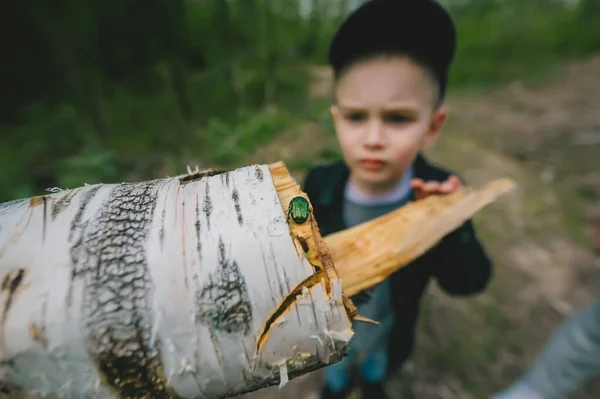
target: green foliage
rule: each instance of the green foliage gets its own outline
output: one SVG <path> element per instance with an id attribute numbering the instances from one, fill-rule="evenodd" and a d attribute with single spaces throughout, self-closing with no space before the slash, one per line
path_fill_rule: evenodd
<path id="1" fill-rule="evenodd" d="M 293 126 L 295 122 L 293 116 L 284 112 L 267 109 L 242 119 L 243 123 L 229 124 L 219 119 L 214 118 L 210 120 L 204 133 L 201 145 L 204 150 L 205 160 L 213 164 L 227 166 L 234 165 L 256 147 L 268 142 L 285 129 Z"/>
<path id="2" fill-rule="evenodd" d="M 600 51 L 600 26 L 591 20 L 600 16 L 600 11 L 585 11 L 585 1 L 576 7 L 567 7 L 548 0 L 525 1 L 517 0 L 473 0 L 451 6 L 458 28 L 459 42 L 456 60 L 452 70 L 451 83 L 455 87 L 469 85 L 496 84 L 534 74 L 545 66 Z"/>
<path id="3" fill-rule="evenodd" d="M 171 160 L 175 166 L 184 157 L 203 160 L 204 167 L 214 164 L 233 165 L 283 131 L 306 119 L 316 120 L 332 131 L 327 105 L 307 99 L 308 65 L 325 63 L 330 39 L 346 13 L 344 1 L 313 0 L 310 15 L 301 14 L 298 0 L 176 0 L 168 2 L 149 1 L 142 7 L 131 1 L 66 1 L 51 7 L 26 0 L 9 5 L 12 17 L 2 28 L 7 37 L 21 37 L 23 41 L 10 41 L 0 69 L 0 83 L 8 92 L 0 106 L 0 201 L 37 192 L 51 186 L 67 186 L 104 181 L 125 180 L 135 171 L 134 178 L 154 178 L 157 169 L 138 167 L 152 159 Z M 459 27 L 459 50 L 450 81 L 453 88 L 498 83 L 536 73 L 543 67 L 600 50 L 599 2 L 584 0 L 576 7 L 565 7 L 552 0 L 469 0 L 448 2 Z M 286 161 L 303 166 L 312 163 L 307 159 Z M 338 152 L 333 150 L 322 158 L 334 157 Z"/>
<path id="4" fill-rule="evenodd" d="M 58 173 L 59 178 L 58 182 L 60 188 L 73 188 L 87 184 L 91 184 L 99 182 L 108 183 L 118 183 L 117 176 L 118 176 L 117 157 L 116 151 L 111 149 L 103 149 L 99 146 L 87 142 L 82 151 L 64 158 L 59 164 Z"/>

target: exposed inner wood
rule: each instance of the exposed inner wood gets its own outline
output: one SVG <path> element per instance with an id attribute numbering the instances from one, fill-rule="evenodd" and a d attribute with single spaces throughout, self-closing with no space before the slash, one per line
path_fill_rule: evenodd
<path id="1" fill-rule="evenodd" d="M 312 205 L 311 204 L 309 220 L 301 224 L 297 224 L 289 219 L 290 233 L 295 243 L 297 252 L 300 257 L 305 256 L 314 268 L 316 274 L 322 274 L 328 295 L 332 295 L 332 282 L 340 280 L 335 264 L 329 251 L 328 247 L 319 231 L 318 224 L 313 215 Z M 308 200 L 310 205 L 310 200 L 307 195 L 303 192 L 283 162 L 277 162 L 269 165 L 270 172 L 282 206 L 285 214 L 287 215 L 290 202 L 294 197 L 301 196 Z M 343 296 L 343 302 L 349 317 L 352 319 L 356 319 L 360 318 L 355 307 L 349 298 Z"/>
<path id="2" fill-rule="evenodd" d="M 414 202 L 380 217 L 349 229 L 324 237 L 325 243 L 330 252 L 338 274 L 343 283 L 343 291 L 347 296 L 351 296 L 380 282 L 396 271 L 405 266 L 434 246 L 446 235 L 459 227 L 484 207 L 515 187 L 515 183 L 511 179 L 503 178 L 490 182 L 481 188 L 466 187 L 449 195 L 436 195 Z"/>
<path id="3" fill-rule="evenodd" d="M 328 293 L 331 293 L 331 281 L 340 279 L 333 262 L 331 260 L 331 255 L 324 241 L 319 232 L 317 221 L 312 214 L 312 204 L 310 207 L 310 217 L 305 223 L 297 224 L 290 220 L 290 233 L 294 240 L 299 256 L 305 256 L 315 269 L 315 271 L 324 270 L 328 278 L 326 282 Z M 274 185 L 276 189 L 285 214 L 287 215 L 289 204 L 292 199 L 297 196 L 301 196 L 305 198 L 310 202 L 310 200 L 290 174 L 287 168 L 282 161 L 269 165 Z"/>

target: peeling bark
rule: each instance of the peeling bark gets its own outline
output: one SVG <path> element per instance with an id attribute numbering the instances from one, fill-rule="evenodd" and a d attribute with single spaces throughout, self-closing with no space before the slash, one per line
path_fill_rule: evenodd
<path id="1" fill-rule="evenodd" d="M 312 217 L 297 224 L 287 216 L 290 198 L 302 194 L 284 170 L 264 165 L 254 165 L 232 171 L 207 171 L 139 183 L 97 184 L 0 205 L 0 390 L 15 387 L 44 395 L 80 397 L 224 398 L 276 384 L 341 360 L 353 333 L 351 325 L 352 305 L 342 294 L 340 283 Z"/>

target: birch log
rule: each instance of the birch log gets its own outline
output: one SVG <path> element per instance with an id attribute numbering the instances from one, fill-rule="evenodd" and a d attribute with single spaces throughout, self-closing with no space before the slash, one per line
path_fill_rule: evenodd
<path id="1" fill-rule="evenodd" d="M 5 392 L 12 389 L 62 397 L 224 398 L 287 381 L 296 376 L 341 360 L 353 333 L 351 324 L 355 308 L 342 294 L 340 282 L 313 217 L 298 225 L 287 216 L 287 206 L 294 196 L 304 196 L 282 163 L 270 165 L 254 165 L 227 172 L 212 171 L 136 183 L 86 185 L 75 189 L 0 204 L 0 381 Z"/>

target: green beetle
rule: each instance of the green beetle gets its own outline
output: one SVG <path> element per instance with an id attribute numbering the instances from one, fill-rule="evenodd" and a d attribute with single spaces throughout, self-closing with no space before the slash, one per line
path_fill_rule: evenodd
<path id="1" fill-rule="evenodd" d="M 288 218 L 291 218 L 297 224 L 301 224 L 307 221 L 310 215 L 309 203 L 304 197 L 298 196 L 293 198 L 290 202 L 288 210 Z"/>

